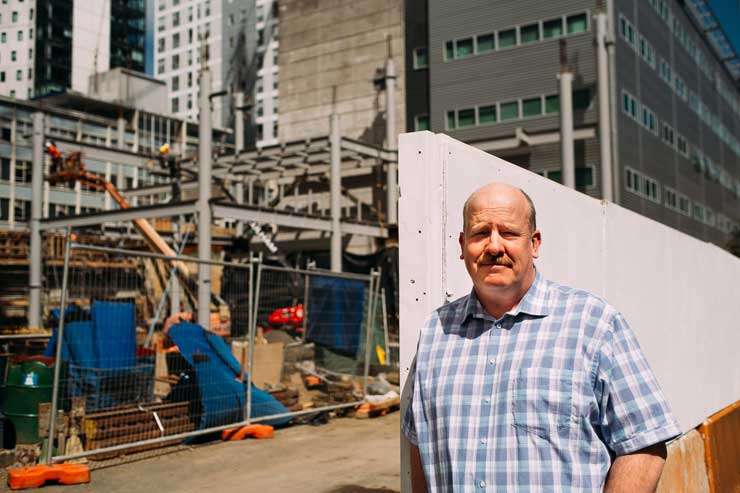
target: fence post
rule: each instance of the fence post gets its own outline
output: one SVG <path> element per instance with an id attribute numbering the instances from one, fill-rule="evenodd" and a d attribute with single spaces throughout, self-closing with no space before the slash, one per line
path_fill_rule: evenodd
<path id="1" fill-rule="evenodd" d="M 254 305 L 252 322 L 249 329 L 248 345 L 249 361 L 248 360 L 249 374 L 247 391 L 246 414 L 245 419 L 249 424 L 251 421 L 251 414 L 252 406 L 251 399 L 252 395 L 254 347 L 259 303 L 260 287 L 262 268 L 262 255 L 260 254 L 258 258 L 259 262 L 257 266 L 256 283 L 254 290 Z"/>
<path id="2" fill-rule="evenodd" d="M 60 306 L 59 324 L 57 332 L 57 340 L 55 353 L 54 372 L 52 391 L 52 401 L 50 417 L 49 421 L 48 444 L 46 452 L 46 464 L 51 464 L 53 453 L 55 433 L 55 427 L 58 403 L 60 372 L 62 361 L 62 353 L 66 305 L 66 298 L 68 282 L 69 265 L 71 245 L 71 226 L 68 225 L 66 235 L 65 254 L 63 268 L 63 277 L 61 293 Z"/>
<path id="3" fill-rule="evenodd" d="M 370 282 L 368 290 L 368 311 L 365 328 L 366 332 L 365 336 L 365 355 L 363 379 L 363 391 L 365 395 L 367 395 L 367 391 L 369 375 L 370 359 L 370 346 L 372 334 L 372 319 L 374 315 L 374 294 L 376 278 L 376 272 L 374 269 L 371 273 Z"/>

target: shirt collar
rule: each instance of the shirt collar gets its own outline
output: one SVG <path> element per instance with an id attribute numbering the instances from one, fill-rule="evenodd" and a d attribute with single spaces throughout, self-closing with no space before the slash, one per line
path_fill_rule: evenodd
<path id="1" fill-rule="evenodd" d="M 540 273 L 536 269 L 535 279 L 528 290 L 518 304 L 509 311 L 506 315 L 515 316 L 520 313 L 524 313 L 533 316 L 545 316 L 549 315 L 549 296 L 548 283 Z M 493 316 L 488 313 L 479 301 L 474 288 L 472 288 L 458 321 L 460 325 L 466 322 L 469 317 L 494 320 Z"/>

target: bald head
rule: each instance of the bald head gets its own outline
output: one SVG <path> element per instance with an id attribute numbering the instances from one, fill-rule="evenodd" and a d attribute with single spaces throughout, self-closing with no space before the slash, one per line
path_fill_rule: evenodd
<path id="1" fill-rule="evenodd" d="M 530 233 L 534 233 L 537 228 L 536 223 L 536 212 L 534 204 L 530 197 L 522 189 L 503 183 L 495 182 L 491 182 L 472 193 L 465 202 L 463 210 L 464 231 L 467 231 L 471 208 L 476 201 L 483 200 L 489 196 L 498 196 L 515 201 L 521 200 L 525 202 L 528 209 L 528 220 Z"/>

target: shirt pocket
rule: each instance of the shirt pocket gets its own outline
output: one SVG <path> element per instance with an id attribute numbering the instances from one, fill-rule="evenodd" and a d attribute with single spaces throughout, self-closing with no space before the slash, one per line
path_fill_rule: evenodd
<path id="1" fill-rule="evenodd" d="M 522 368 L 516 373 L 512 395 L 513 421 L 515 427 L 535 434 L 544 438 L 565 433 L 573 422 L 573 400 L 574 372 L 570 370 L 547 368 Z"/>

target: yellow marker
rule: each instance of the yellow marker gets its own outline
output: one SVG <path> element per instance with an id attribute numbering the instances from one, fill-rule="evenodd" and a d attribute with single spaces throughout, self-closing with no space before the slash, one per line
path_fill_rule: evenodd
<path id="1" fill-rule="evenodd" d="M 386 363 L 386 353 L 384 349 L 379 345 L 376 345 L 376 353 L 378 361 L 381 365 L 385 365 Z"/>
<path id="2" fill-rule="evenodd" d="M 170 148 L 168 143 L 164 143 L 159 149 L 160 154 L 161 154 L 165 155 L 169 153 L 170 149 Z"/>

